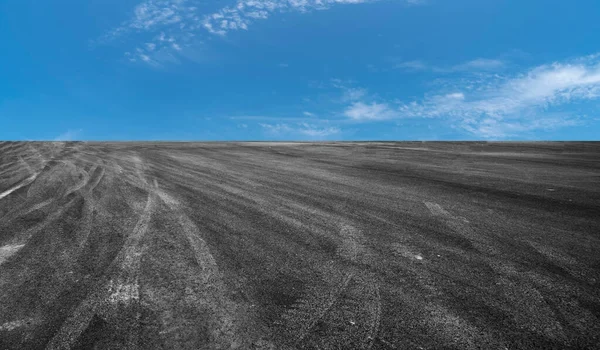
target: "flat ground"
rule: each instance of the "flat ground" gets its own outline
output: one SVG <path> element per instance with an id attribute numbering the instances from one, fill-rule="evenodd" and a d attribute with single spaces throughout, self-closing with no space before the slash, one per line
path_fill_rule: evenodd
<path id="1" fill-rule="evenodd" d="M 544 349 L 599 348 L 600 340 L 600 143 L 19 143 L 0 143 L 0 349 L 160 349 Z"/>

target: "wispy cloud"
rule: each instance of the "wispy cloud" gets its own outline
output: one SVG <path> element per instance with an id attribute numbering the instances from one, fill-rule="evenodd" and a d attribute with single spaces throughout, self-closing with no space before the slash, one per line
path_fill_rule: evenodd
<path id="1" fill-rule="evenodd" d="M 450 71 L 469 71 L 473 70 L 486 71 L 493 71 L 501 69 L 505 67 L 506 63 L 502 60 L 492 59 L 480 58 L 473 60 L 460 64 L 450 67 Z"/>
<path id="2" fill-rule="evenodd" d="M 555 108 L 569 109 L 574 102 L 600 99 L 600 55 L 593 55 L 567 61 L 538 66 L 521 73 L 510 76 L 489 75 L 483 78 L 472 79 L 458 78 L 446 86 L 444 91 L 430 92 L 422 100 L 409 102 L 397 101 L 393 103 L 372 103 L 354 102 L 343 112 L 349 119 L 366 121 L 397 118 L 448 118 L 458 127 L 481 137 L 498 138 L 517 135 L 526 131 L 555 128 L 578 124 L 581 120 L 576 112 L 556 114 Z"/>
<path id="3" fill-rule="evenodd" d="M 330 126 L 322 126 L 306 123 L 294 123 L 296 124 L 280 123 L 272 124 L 260 123 L 259 125 L 269 134 L 277 137 L 288 136 L 312 139 L 323 139 L 333 135 L 339 134 L 341 131 L 338 127 Z"/>
<path id="4" fill-rule="evenodd" d="M 376 0 L 289 0 L 285 1 L 271 0 L 239 0 L 235 5 L 225 7 L 212 14 L 205 16 L 203 21 L 203 25 L 206 30 L 213 34 L 224 35 L 233 30 L 246 30 L 254 21 L 267 19 L 275 13 L 296 11 L 305 13 L 314 10 L 324 10 L 329 8 L 334 5 L 347 4 L 357 4 L 378 1 Z M 408 4 L 415 5 L 422 2 L 414 0 L 404 0 Z"/>
<path id="5" fill-rule="evenodd" d="M 54 141 L 71 141 L 75 140 L 81 135 L 82 131 L 82 129 L 79 129 L 75 130 L 69 130 L 61 134 L 54 138 Z"/>
<path id="6" fill-rule="evenodd" d="M 257 121 L 255 122 L 277 122 L 282 120 L 282 118 L 274 116 L 252 115 L 241 115 L 239 116 L 232 116 L 226 117 L 232 120 Z M 313 117 L 308 118 L 308 116 L 303 117 L 285 117 L 284 119 L 288 122 L 296 122 L 300 123 L 304 122 L 315 121 Z"/>
<path id="7" fill-rule="evenodd" d="M 367 89 L 354 86 L 354 83 L 351 81 L 346 81 L 338 78 L 330 79 L 330 86 L 334 88 L 342 91 L 341 101 L 346 102 L 351 102 L 358 101 L 364 98 L 368 95 Z M 324 83 L 325 87 L 328 85 Z"/>
<path id="8" fill-rule="evenodd" d="M 409 104 L 403 105 L 403 111 L 414 115 L 431 116 L 437 116 L 450 113 L 457 113 L 461 115 L 487 115 L 493 117 L 515 114 L 531 107 L 542 108 L 583 99 L 597 99 L 600 95 L 600 64 L 596 63 L 590 64 L 577 63 L 573 64 L 554 63 L 537 67 L 523 74 L 495 81 L 479 81 L 467 86 L 456 86 L 456 90 L 467 90 L 443 95 L 434 95 L 417 104 Z"/>
<path id="9" fill-rule="evenodd" d="M 132 36 L 137 43 L 134 48 L 124 53 L 129 62 L 142 62 L 153 66 L 157 66 L 164 62 L 178 62 L 177 53 L 190 45 L 196 38 L 197 32 L 201 27 L 202 18 L 195 0 L 147 0 L 140 3 L 133 9 L 131 18 L 123 22 L 116 28 L 110 31 L 100 38 L 96 43 L 106 43 L 125 36 Z"/>
<path id="10" fill-rule="evenodd" d="M 474 135 L 488 139 L 501 139 L 513 136 L 522 136 L 528 133 L 543 130 L 552 130 L 564 127 L 578 125 L 581 123 L 579 119 L 566 116 L 562 117 L 542 116 L 532 120 L 524 119 L 517 120 L 511 119 L 484 118 L 476 122 L 465 122 L 458 126 Z"/>
<path id="11" fill-rule="evenodd" d="M 146 0 L 135 6 L 131 18 L 125 21 L 118 27 L 108 32 L 102 39 L 105 40 L 110 40 L 126 34 L 133 31 L 142 32 L 146 32 L 158 30 L 163 30 L 168 27 L 175 28 L 185 31 L 188 26 L 201 20 L 197 13 L 198 7 L 190 5 L 196 1 L 188 0 Z M 199 26 L 187 28 L 191 30 L 199 28 Z"/>
<path id="12" fill-rule="evenodd" d="M 376 120 L 383 120 L 395 118 L 399 116 L 398 110 L 395 110 L 385 103 L 378 103 L 374 102 L 370 103 L 354 102 L 344 111 L 344 115 L 354 120 L 361 120 L 363 121 L 367 120 L 371 121 Z"/>
<path id="13" fill-rule="evenodd" d="M 417 60 L 413 60 L 411 61 L 404 61 L 398 62 L 394 64 L 394 68 L 409 71 L 423 71 L 428 70 L 432 67 L 429 66 L 425 63 L 421 61 Z"/>
<path id="14" fill-rule="evenodd" d="M 341 97 L 331 99 L 335 102 L 346 106 L 342 114 L 346 117 L 358 121 L 364 121 L 368 120 L 372 121 L 379 120 L 392 119 L 398 117 L 398 111 L 394 107 L 387 103 L 383 102 L 377 102 L 377 99 L 372 96 L 367 89 L 355 86 L 355 82 L 348 80 L 344 80 L 336 78 L 330 80 L 329 84 L 325 83 L 321 84 L 323 88 L 332 87 L 336 89 L 341 93 Z"/>
<path id="15" fill-rule="evenodd" d="M 211 13 L 201 13 L 199 0 L 145 0 L 137 5 L 132 11 L 131 17 L 96 41 L 96 43 L 105 43 L 130 34 L 143 34 L 145 40 L 124 54 L 130 62 L 143 62 L 153 65 L 158 65 L 162 60 L 175 61 L 173 58 L 181 51 L 195 42 L 202 41 L 203 33 L 217 34 L 223 36 L 230 31 L 239 30 L 247 30 L 254 21 L 267 19 L 276 13 L 291 12 L 307 13 L 313 10 L 325 10 L 335 5 L 377 2 L 381 0 L 239 0 L 233 5 L 227 6 Z M 400 0 L 409 5 L 415 5 L 423 2 L 418 0 Z M 152 39 L 147 40 L 148 34 L 153 35 Z M 285 67 L 285 63 L 280 66 Z"/>
<path id="16" fill-rule="evenodd" d="M 410 72 L 423 71 L 428 71 L 438 73 L 450 73 L 471 72 L 494 71 L 499 71 L 506 67 L 506 61 L 495 59 L 478 58 L 470 61 L 461 63 L 451 66 L 442 66 L 432 65 L 419 60 L 405 61 L 396 62 L 394 65 L 394 69 L 399 69 Z"/>

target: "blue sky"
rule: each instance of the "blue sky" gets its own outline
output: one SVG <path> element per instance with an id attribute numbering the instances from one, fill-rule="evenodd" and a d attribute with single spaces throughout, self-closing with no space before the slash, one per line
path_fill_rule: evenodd
<path id="1" fill-rule="evenodd" d="M 559 140 L 600 140 L 600 2 L 596 0 L 486 0 L 237 0 L 202 1 L 188 0 L 52 0 L 0 0 L 0 139 L 91 140 Z"/>

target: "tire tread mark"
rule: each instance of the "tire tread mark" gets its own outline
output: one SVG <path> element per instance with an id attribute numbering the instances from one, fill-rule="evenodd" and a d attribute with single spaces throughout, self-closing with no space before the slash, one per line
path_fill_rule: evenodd
<path id="1" fill-rule="evenodd" d="M 375 338 L 376 338 L 379 331 L 381 315 L 381 298 L 380 294 L 379 285 L 375 283 L 370 285 L 374 293 L 374 297 L 370 304 L 370 310 L 369 310 L 372 315 L 367 336 L 363 340 L 363 349 L 369 350 L 373 347 Z"/>
<path id="2" fill-rule="evenodd" d="M 216 262 L 208 247 L 207 243 L 203 240 L 197 227 L 187 215 L 183 211 L 178 201 L 165 192 L 159 189 L 156 180 L 154 182 L 157 195 L 166 205 L 177 219 L 181 227 L 187 241 L 193 253 L 195 260 L 202 271 L 201 276 L 202 283 L 207 290 L 201 297 L 210 300 L 207 304 L 212 310 L 216 318 L 214 321 L 212 332 L 219 348 L 237 348 L 240 341 L 237 335 L 237 326 L 235 322 L 235 305 L 225 296 L 226 288 L 224 284 Z"/>
<path id="3" fill-rule="evenodd" d="M 326 298 L 320 302 L 318 299 L 319 292 L 309 294 L 295 303 L 283 317 L 286 322 L 287 329 L 297 331 L 293 336 L 294 337 L 293 344 L 297 345 L 303 341 L 310 333 L 320 320 L 322 320 L 338 301 L 343 292 L 347 289 L 350 282 L 354 276 L 353 273 L 346 273 L 343 277 L 340 283 L 330 290 Z"/>
<path id="4" fill-rule="evenodd" d="M 485 239 L 476 233 L 465 218 L 454 216 L 437 203 L 427 202 L 423 202 L 424 204 L 434 216 L 439 217 L 460 239 L 465 241 L 478 251 L 490 255 L 495 255 L 499 254 L 498 250 L 494 247 Z"/>
<path id="5" fill-rule="evenodd" d="M 45 349 L 71 349 L 83 332 L 88 326 L 93 317 L 98 313 L 113 309 L 108 305 L 109 301 L 115 292 L 120 292 L 116 290 L 114 281 L 105 276 L 94 285 L 93 292 L 86 297 L 75 309 L 47 345 Z M 144 210 L 135 226 L 133 231 L 108 269 L 120 268 L 117 279 L 126 279 L 133 276 L 134 280 L 137 281 L 137 277 L 135 267 L 139 268 L 139 259 L 141 258 L 140 243 L 143 236 L 147 228 L 156 200 L 154 193 L 149 192 Z M 129 344 L 134 348 L 136 344 Z M 139 334 L 134 334 L 133 337 L 139 336 Z M 135 316 L 139 321 L 139 315 Z"/>

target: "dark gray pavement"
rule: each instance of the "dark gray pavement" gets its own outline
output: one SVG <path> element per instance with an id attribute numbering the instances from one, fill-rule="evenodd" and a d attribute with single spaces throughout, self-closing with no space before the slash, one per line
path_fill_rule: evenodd
<path id="1" fill-rule="evenodd" d="M 600 143 L 81 143 L 0 143 L 0 349 L 573 349 L 600 349 Z"/>

